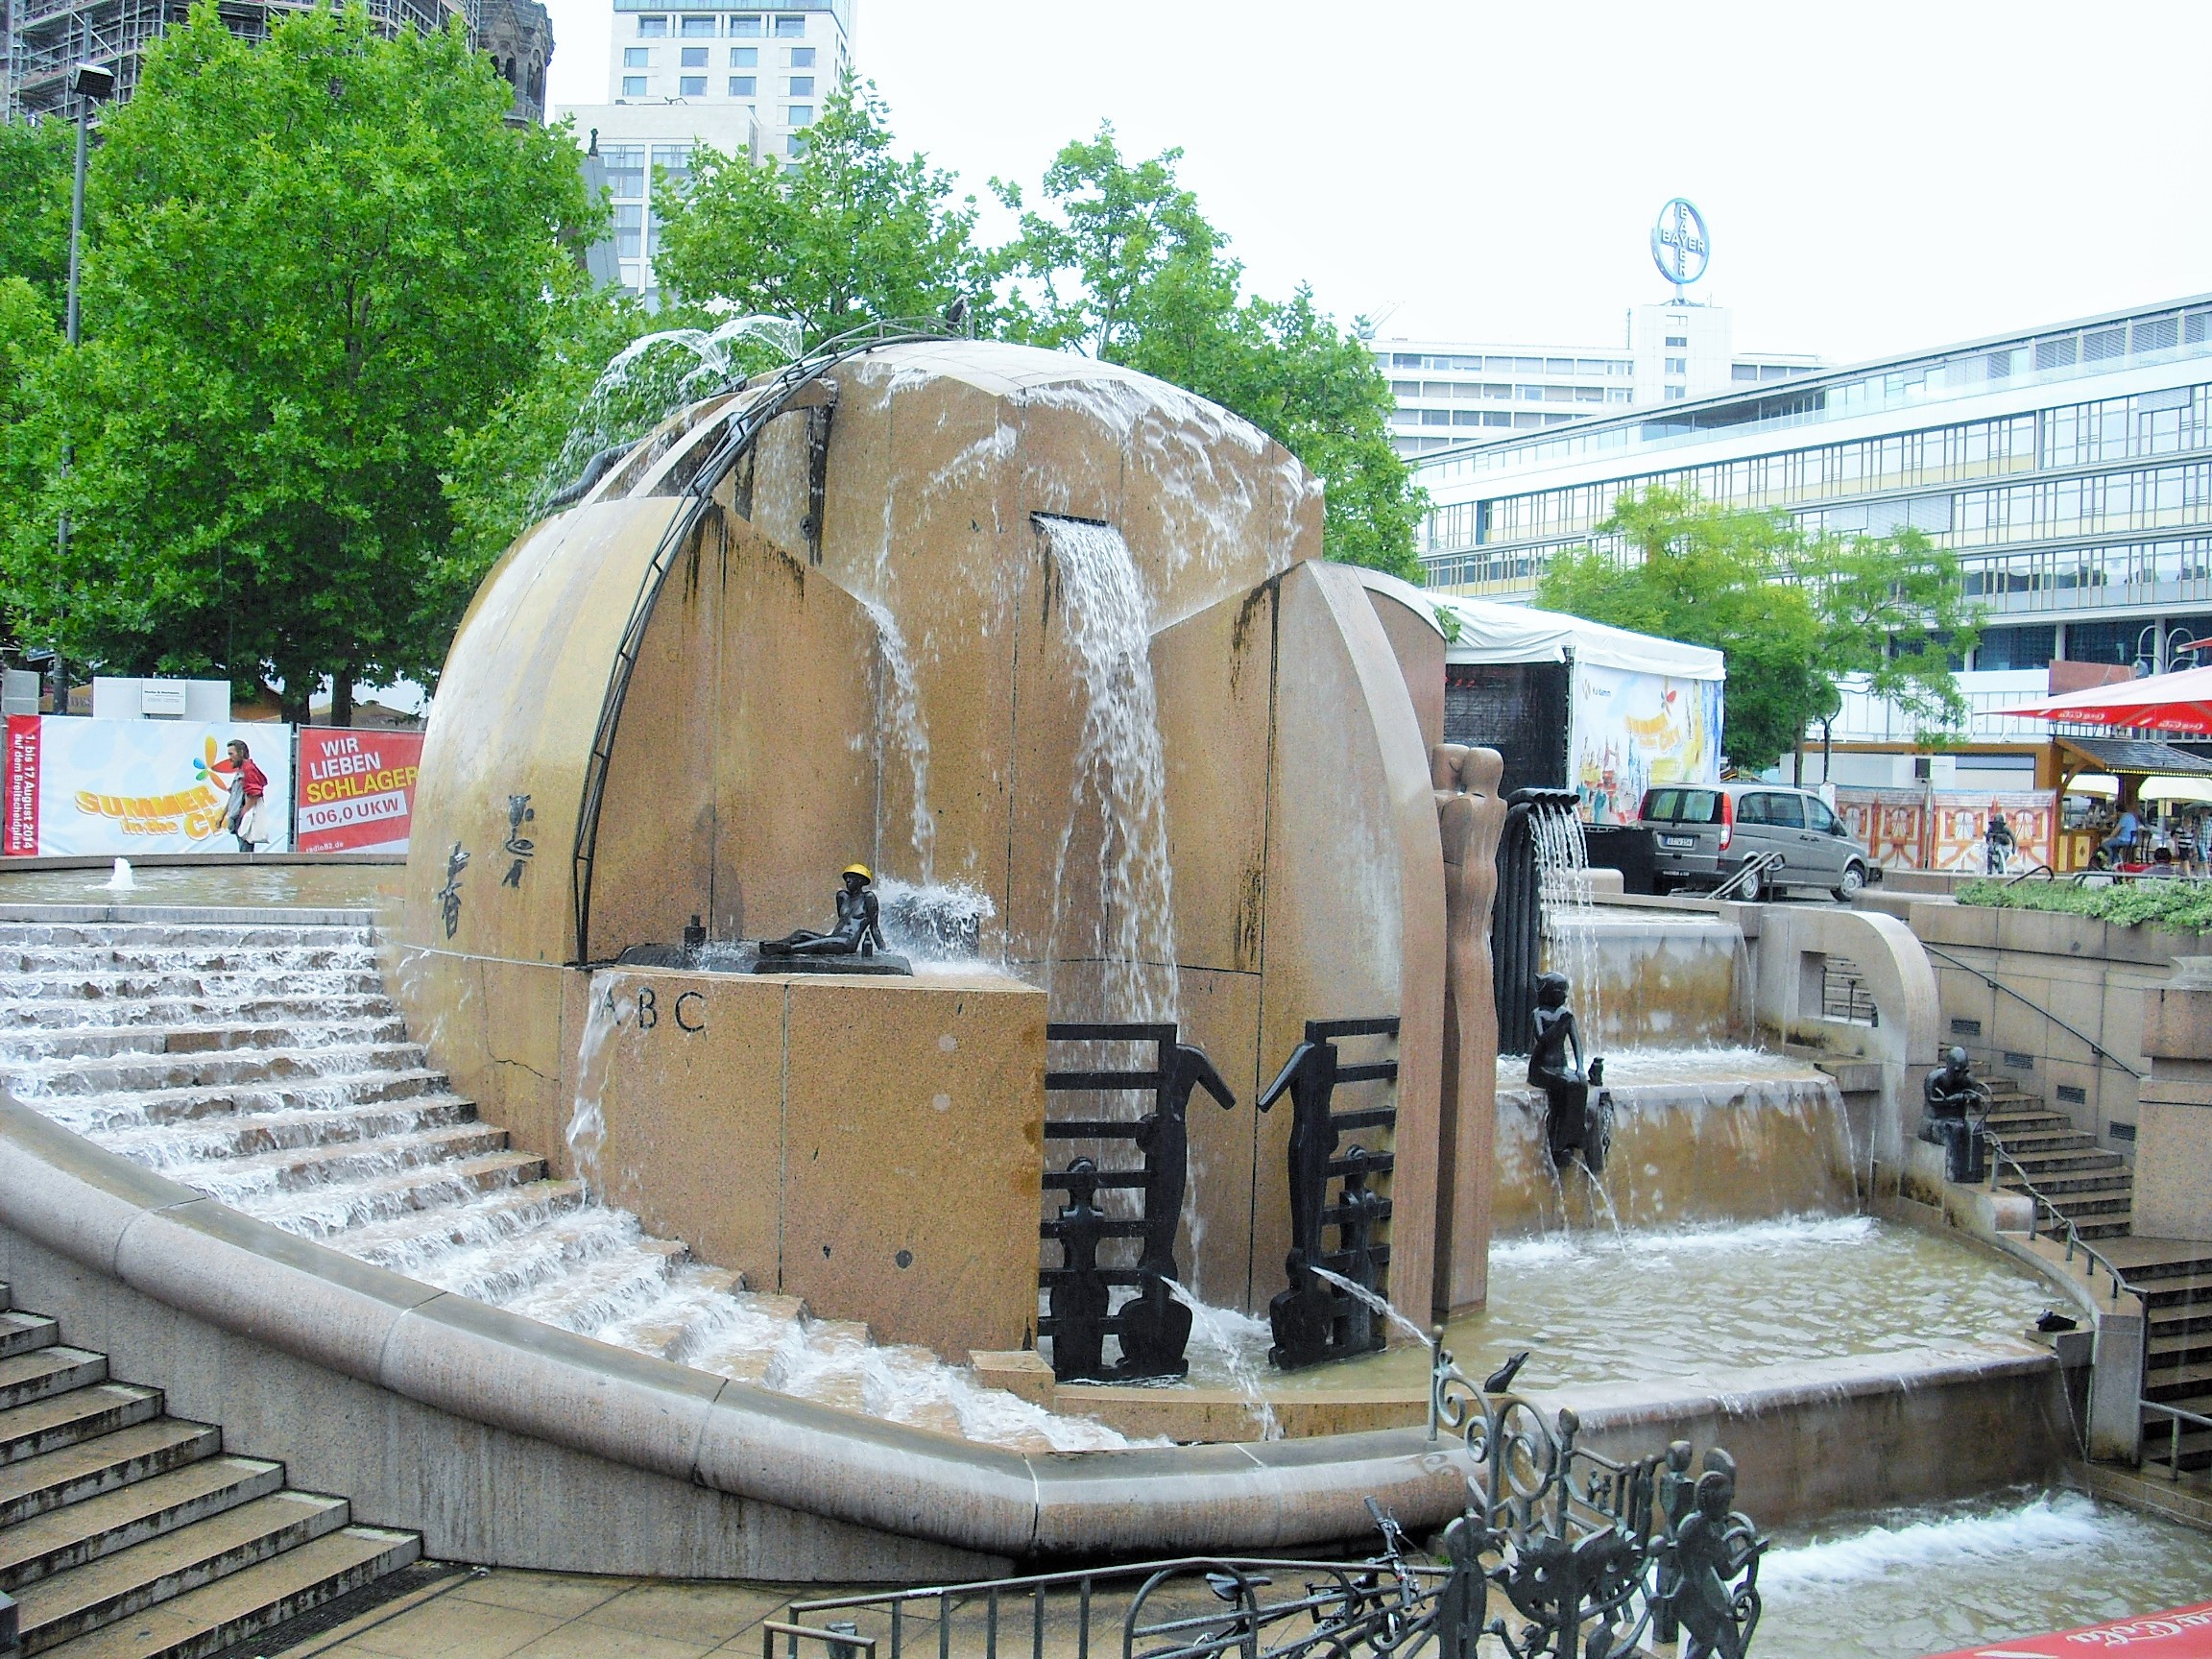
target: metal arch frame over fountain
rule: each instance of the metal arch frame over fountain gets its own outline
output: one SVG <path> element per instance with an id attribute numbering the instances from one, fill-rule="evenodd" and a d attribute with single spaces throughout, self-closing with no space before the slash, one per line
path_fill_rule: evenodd
<path id="1" fill-rule="evenodd" d="M 944 325 L 906 322 L 874 322 L 831 338 L 778 371 L 736 412 L 714 417 L 726 429 L 716 448 L 686 477 L 676 492 L 685 502 L 661 536 L 646 568 L 616 651 L 586 766 L 572 858 L 575 932 L 573 965 L 589 963 L 590 898 L 600 813 L 614 737 L 648 627 L 678 555 L 697 532 L 716 488 L 754 447 L 772 421 L 798 409 L 804 389 L 842 363 L 882 347 L 905 344 L 937 344 L 959 337 Z M 818 471 L 809 501 L 811 536 L 819 543 L 822 491 Z"/>

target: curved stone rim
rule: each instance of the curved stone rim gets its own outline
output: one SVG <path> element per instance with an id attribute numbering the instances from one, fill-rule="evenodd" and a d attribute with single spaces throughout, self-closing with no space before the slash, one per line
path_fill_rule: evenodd
<path id="1" fill-rule="evenodd" d="M 24 1106 L 9 1089 L 0 1100 L 0 1223 L 84 1266 L 204 1322 L 450 1414 L 730 1494 L 1004 1557 L 1259 1550 L 1355 1537 L 1371 1529 L 1364 1501 L 1371 1495 L 1415 1530 L 1439 1525 L 1465 1507 L 1467 1458 L 1454 1444 L 1407 1429 L 1286 1441 L 1027 1455 L 866 1418 L 603 1344 L 398 1275 L 255 1219 L 106 1150 Z"/>

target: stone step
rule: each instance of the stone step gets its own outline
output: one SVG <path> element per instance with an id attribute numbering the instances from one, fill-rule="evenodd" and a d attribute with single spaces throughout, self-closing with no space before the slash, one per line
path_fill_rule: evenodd
<path id="1" fill-rule="evenodd" d="M 0 1412 L 0 1467 L 5 1467 L 133 1425 L 160 1416 L 163 1397 L 160 1390 L 125 1383 L 105 1382 Z"/>
<path id="2" fill-rule="evenodd" d="M 83 949 L 129 947 L 215 950 L 244 947 L 259 948 L 305 943 L 333 944 L 369 944 L 370 930 L 357 925 L 324 923 L 90 923 L 0 921 L 0 947 L 62 946 Z"/>
<path id="3" fill-rule="evenodd" d="M 222 1434 L 217 1427 L 160 1416 L 0 1468 L 0 1528 L 11 1527 L 33 1517 L 221 1454 Z"/>
<path id="4" fill-rule="evenodd" d="M 2099 1148 L 2095 1137 L 2077 1130 L 2004 1134 L 1998 1137 L 2008 1154 L 2025 1159 L 2030 1157 Z"/>
<path id="5" fill-rule="evenodd" d="M 328 1074 L 310 1080 L 280 1084 L 133 1091 L 84 1096 L 44 1096 L 29 1102 L 65 1127 L 102 1141 L 128 1128 L 151 1124 L 172 1124 L 239 1116 L 330 1110 L 385 1102 L 452 1098 L 444 1073 L 427 1068 L 404 1068 L 389 1070 Z"/>
<path id="6" fill-rule="evenodd" d="M 345 1499 L 281 1490 L 158 1535 L 76 1569 L 26 1586 L 17 1600 L 24 1653 L 36 1653 L 111 1623 L 346 1527 L 351 1518 Z"/>
<path id="7" fill-rule="evenodd" d="M 17 1407 L 50 1399 L 108 1381 L 107 1357 L 58 1343 L 0 1360 L 0 1413 Z"/>
<path id="8" fill-rule="evenodd" d="M 688 1260 L 688 1250 L 682 1242 L 638 1236 L 627 1249 L 572 1264 L 556 1278 L 541 1272 L 527 1278 L 527 1287 L 497 1299 L 500 1306 L 512 1312 L 583 1334 L 593 1334 L 618 1320 L 634 1321 L 640 1301 L 664 1292 L 673 1272 Z"/>
<path id="9" fill-rule="evenodd" d="M 299 1080 L 422 1068 L 425 1058 L 421 1047 L 411 1043 L 377 1044 L 228 1051 L 204 1054 L 119 1057 L 84 1061 L 57 1061 L 12 1068 L 18 1095 L 36 1106 L 41 1098 L 67 1099 L 92 1094 Z"/>
<path id="10" fill-rule="evenodd" d="M 2132 1174 L 2123 1168 L 2116 1171 L 2059 1171 L 2046 1178 L 2034 1178 L 2033 1184 L 2044 1195 L 2071 1213 L 2073 1206 L 2067 1199 L 2074 1197 L 2093 1200 L 2106 1198 L 2116 1194 L 2125 1199 L 2131 1193 Z M 2021 1181 L 2008 1169 L 2000 1183 L 2007 1190 L 2021 1190 Z"/>
<path id="11" fill-rule="evenodd" d="M 348 1526 L 263 1562 L 44 1651 L 53 1659 L 207 1659 L 412 1563 L 421 1555 L 419 1534 Z"/>
<path id="12" fill-rule="evenodd" d="M 278 1491 L 284 1483 L 282 1464 L 232 1455 L 207 1458 L 51 1511 L 0 1532 L 0 1591 L 19 1596 L 23 1587 L 99 1559 Z"/>
<path id="13" fill-rule="evenodd" d="M 16 1311 L 0 1312 L 0 1358 L 51 1347 L 59 1341 L 59 1325 L 45 1316 Z"/>
<path id="14" fill-rule="evenodd" d="M 46 946 L 0 948 L 0 974 L 116 974 L 190 973 L 199 977 L 230 974 L 263 976 L 317 971 L 358 971 L 374 968 L 373 948 L 365 944 L 309 944 L 263 948 L 246 947 L 211 952 L 153 947 L 102 949 Z"/>
<path id="15" fill-rule="evenodd" d="M 183 998 L 225 1006 L 253 998 L 381 995 L 381 979 L 372 963 L 355 967 L 303 972 L 273 969 L 249 973 L 210 974 L 188 968 L 138 973 L 95 970 L 83 966 L 39 974 L 0 973 L 0 1008 L 41 1007 L 59 1003 L 89 1010 L 102 1003 L 128 1006 L 150 1000 Z"/>
<path id="16" fill-rule="evenodd" d="M 488 1231 L 508 1238 L 537 1229 L 580 1207 L 587 1199 L 582 1182 L 542 1180 L 508 1189 L 470 1206 L 465 1214 L 449 1206 L 415 1211 L 353 1228 L 346 1236 L 347 1254 L 404 1272 L 400 1263 L 418 1256 L 473 1244 Z"/>
<path id="17" fill-rule="evenodd" d="M 1984 1120 L 1989 1130 L 2008 1142 L 2012 1136 L 2066 1133 L 2074 1130 L 2073 1120 L 2061 1115 L 2042 1110 L 1992 1110 Z"/>
<path id="18" fill-rule="evenodd" d="M 2145 1397 L 2186 1406 L 2191 1396 L 2212 1395 L 2212 1343 L 2176 1344 L 2163 1354 L 2154 1351 L 2147 1356 L 2144 1388 Z M 2202 1410 L 2201 1414 L 2212 1416 L 2212 1410 Z"/>
<path id="19" fill-rule="evenodd" d="M 317 1189 L 277 1193 L 239 1206 L 256 1217 L 304 1237 L 323 1238 L 366 1222 L 385 1220 L 416 1211 L 432 1211 L 451 1206 L 475 1193 L 529 1184 L 544 1179 L 544 1161 L 525 1152 L 505 1151 L 446 1163 L 434 1167 L 417 1167 L 352 1184 L 341 1191 Z"/>
<path id="20" fill-rule="evenodd" d="M 2147 1466 L 2154 1465 L 2162 1469 L 2175 1467 L 2172 1420 L 2151 1414 L 2144 1432 L 2144 1461 Z M 2178 1468 L 2184 1472 L 2212 1468 L 2212 1431 L 2184 1425 L 2179 1439 Z"/>
<path id="21" fill-rule="evenodd" d="M 0 1041 L 12 1041 L 15 1033 L 36 1030 L 123 1030 L 145 1026 L 194 1026 L 229 1019 L 255 1023 L 306 1023 L 322 1021 L 378 1020 L 396 1015 L 395 1004 L 382 993 L 351 993 L 327 997 L 274 995 L 225 1000 L 206 997 L 83 999 L 40 998 L 0 1003 Z"/>
<path id="22" fill-rule="evenodd" d="M 507 1132 L 480 1123 L 466 1123 L 430 1130 L 321 1146 L 291 1146 L 169 1170 L 170 1176 L 225 1202 L 242 1202 L 258 1195 L 328 1188 L 397 1172 L 430 1173 L 443 1165 L 469 1160 L 507 1149 Z"/>
<path id="23" fill-rule="evenodd" d="M 2200 1356 L 2212 1357 L 2212 1344 L 2201 1330 L 2154 1327 L 2147 1334 L 2146 1346 L 2146 1369 L 2188 1365 L 2196 1362 Z"/>
<path id="24" fill-rule="evenodd" d="M 2094 1148 L 2070 1148 L 2054 1152 L 2013 1152 L 2013 1160 L 2036 1186 L 2043 1186 L 2045 1174 L 2096 1174 L 2100 1172 L 2125 1172 L 2128 1162 L 2117 1152 L 2107 1152 Z"/>
<path id="25" fill-rule="evenodd" d="M 319 1145 L 340 1145 L 472 1123 L 475 1110 L 472 1103 L 451 1094 L 426 1094 L 403 1100 L 327 1108 L 307 1108 L 196 1119 L 189 1129 L 171 1123 L 109 1131 L 101 1137 L 102 1145 L 147 1166 L 161 1169 Z"/>
<path id="26" fill-rule="evenodd" d="M 396 1011 L 347 1020 L 310 1019 L 286 1023 L 225 1022 L 56 1027 L 44 1026 L 0 1032 L 0 1055 L 11 1065 L 32 1065 L 46 1059 L 192 1054 L 229 1051 L 331 1046 L 359 1046 L 406 1042 L 405 1022 Z"/>
<path id="27" fill-rule="evenodd" d="M 2146 1309 L 2147 1323 L 2152 1335 L 2197 1333 L 2206 1335 L 2208 1346 L 2212 1346 L 2212 1302 L 2179 1302 L 2152 1306 Z"/>
<path id="28" fill-rule="evenodd" d="M 2156 1255 L 2126 1264 L 2123 1270 L 2131 1283 L 2148 1284 L 2166 1279 L 2196 1277 L 2212 1278 L 2212 1247 L 2189 1242 L 2148 1239 L 2141 1243 L 2158 1251 Z M 2132 1255 L 2145 1253 L 2140 1246 Z"/>
<path id="29" fill-rule="evenodd" d="M 2126 1276 L 2141 1289 L 2147 1304 L 2156 1306 L 2179 1302 L 2200 1301 L 2212 1309 L 2212 1274 L 2203 1271 L 2176 1273 L 2139 1279 L 2136 1270 L 2123 1269 Z"/>
<path id="30" fill-rule="evenodd" d="M 2131 1220 L 2127 1213 L 2121 1213 L 2112 1217 L 2104 1219 L 2094 1217 L 2076 1223 L 2079 1237 L 2091 1242 L 2128 1237 L 2131 1232 Z"/>

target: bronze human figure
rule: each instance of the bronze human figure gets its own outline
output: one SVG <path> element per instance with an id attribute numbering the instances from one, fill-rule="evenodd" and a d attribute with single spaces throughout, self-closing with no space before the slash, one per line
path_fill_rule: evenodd
<path id="1" fill-rule="evenodd" d="M 872 955 L 886 947 L 879 917 L 879 902 L 873 886 L 873 875 L 866 866 L 855 863 L 842 872 L 842 888 L 835 897 L 836 923 L 827 933 L 801 928 L 779 939 L 758 941 L 758 952 L 763 957 L 784 957 L 809 955 Z"/>
<path id="2" fill-rule="evenodd" d="M 1946 1176 L 1952 1182 L 1973 1184 L 1986 1179 L 1985 1136 L 1984 1124 L 1988 1108 L 1985 1088 L 1972 1077 L 1965 1049 L 1954 1046 L 1946 1052 L 1944 1065 L 1929 1073 L 1924 1086 L 1924 1116 L 1919 1134 L 1923 1141 L 1946 1147 Z"/>
<path id="3" fill-rule="evenodd" d="M 1544 1091 L 1548 1106 L 1548 1142 L 1554 1165 L 1561 1167 L 1577 1155 L 1593 1175 L 1602 1175 L 1607 1139 L 1602 1116 L 1590 1112 L 1589 1089 L 1603 1086 L 1603 1060 L 1585 1061 L 1577 1022 L 1567 1002 L 1569 981 L 1563 974 L 1544 973 L 1536 978 L 1532 1039 L 1527 1072 L 1528 1083 Z"/>

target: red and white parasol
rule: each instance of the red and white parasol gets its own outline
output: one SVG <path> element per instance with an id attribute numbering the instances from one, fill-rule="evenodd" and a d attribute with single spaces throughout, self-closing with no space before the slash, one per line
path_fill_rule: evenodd
<path id="1" fill-rule="evenodd" d="M 2200 667 L 2112 684 L 2026 706 L 1990 711 L 2008 716 L 2181 733 L 2212 734 L 2212 667 Z"/>

